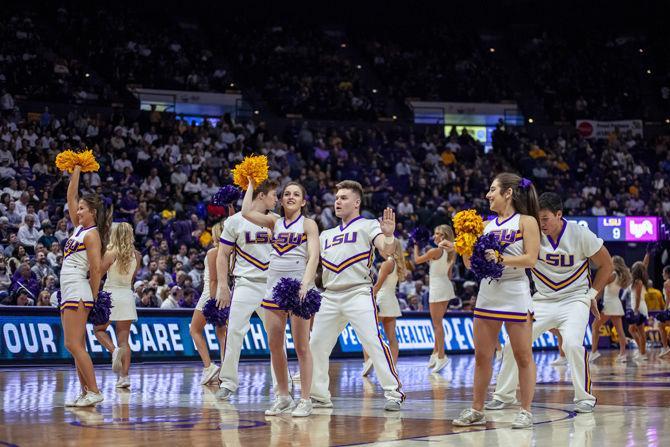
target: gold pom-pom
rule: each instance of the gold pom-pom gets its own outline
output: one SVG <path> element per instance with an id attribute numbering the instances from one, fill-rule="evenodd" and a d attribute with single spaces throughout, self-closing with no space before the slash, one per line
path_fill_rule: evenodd
<path id="1" fill-rule="evenodd" d="M 58 154 L 56 158 L 56 165 L 59 170 L 71 173 L 73 172 L 76 166 L 81 166 L 83 172 L 94 172 L 98 171 L 100 167 L 91 150 L 88 150 L 78 153 L 68 149 Z"/>
<path id="2" fill-rule="evenodd" d="M 234 184 L 240 187 L 244 190 L 247 190 L 249 182 L 247 178 L 251 177 L 256 185 L 260 184 L 268 178 L 268 160 L 266 156 L 262 155 L 260 156 L 253 156 L 245 157 L 242 162 L 235 166 L 235 167 L 232 171 Z"/>
<path id="3" fill-rule="evenodd" d="M 477 237 L 483 234 L 484 228 L 484 224 L 482 219 L 473 208 L 468 210 L 460 211 L 453 218 L 454 229 L 457 234 L 468 233 Z"/>
<path id="4" fill-rule="evenodd" d="M 473 234 L 469 233 L 460 233 L 455 239 L 454 248 L 457 253 L 462 256 L 472 256 L 475 244 L 477 240 L 477 236 Z"/>

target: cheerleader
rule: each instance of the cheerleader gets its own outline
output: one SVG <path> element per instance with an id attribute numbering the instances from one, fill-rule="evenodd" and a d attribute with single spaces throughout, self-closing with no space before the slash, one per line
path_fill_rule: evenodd
<path id="1" fill-rule="evenodd" d="M 291 331 L 296 353 L 299 361 L 302 397 L 295 408 L 293 400 L 289 394 L 288 366 L 285 348 L 285 334 L 288 315 L 287 311 L 274 302 L 272 291 L 282 277 L 301 280 L 299 296 L 302 301 L 309 289 L 313 287 L 319 260 L 319 232 L 315 220 L 304 217 L 303 210 L 306 205 L 306 191 L 302 185 L 291 181 L 285 186 L 280 200 L 284 215 L 283 219 L 274 214 L 264 214 L 252 209 L 254 183 L 249 178 L 249 186 L 243 199 L 242 216 L 257 225 L 271 229 L 273 234 L 265 297 L 261 306 L 268 311 L 266 315 L 266 326 L 271 354 L 271 361 L 277 380 L 277 398 L 270 409 L 264 413 L 271 416 L 290 412 L 295 417 L 309 416 L 312 411 L 312 403 L 310 397 L 312 378 L 312 357 L 309 346 L 310 328 L 310 321 L 291 315 Z"/>
<path id="2" fill-rule="evenodd" d="M 67 191 L 67 203 L 70 219 L 75 228 L 64 246 L 64 259 L 60 275 L 60 280 L 62 300 L 60 309 L 64 335 L 65 348 L 73 355 L 81 386 L 81 394 L 73 400 L 65 403 L 65 407 L 80 407 L 93 406 L 103 401 L 103 396 L 98 387 L 92 362 L 86 348 L 85 340 L 87 319 L 97 297 L 103 272 L 102 261 L 112 214 L 111 210 L 105 211 L 102 200 L 95 194 L 78 197 L 78 189 L 81 167 L 76 165 L 70 179 Z"/>
<path id="3" fill-rule="evenodd" d="M 533 421 L 530 410 L 536 379 L 535 365 L 532 355 L 532 320 L 533 308 L 529 280 L 525 270 L 535 266 L 539 255 L 540 241 L 538 197 L 531 181 L 510 173 L 502 173 L 495 178 L 486 196 L 491 210 L 497 214 L 497 218 L 487 223 L 483 234 L 493 233 L 503 247 L 503 251 L 486 250 L 487 261 L 500 263 L 505 267 L 502 277 L 495 281 L 482 280 L 474 312 L 474 324 L 473 331 L 475 351 L 474 394 L 471 408 L 463 410 L 453 424 L 459 426 L 485 425 L 484 402 L 492 373 L 492 367 L 497 337 L 504 322 L 519 370 L 521 407 L 512 424 L 512 428 L 531 428 Z M 470 259 L 466 255 L 464 262 L 469 269 Z"/>
<path id="4" fill-rule="evenodd" d="M 667 332 L 670 327 L 670 266 L 665 266 L 663 270 L 663 277 L 664 281 L 663 288 L 663 294 L 665 305 L 665 310 L 658 315 L 657 318 L 659 322 L 659 327 L 662 344 L 662 349 L 658 357 L 663 357 L 670 354 L 670 348 L 668 342 L 668 334 Z"/>
<path id="5" fill-rule="evenodd" d="M 645 327 L 648 317 L 648 311 L 645 299 L 646 287 L 648 280 L 647 268 L 649 260 L 649 254 L 644 259 L 644 261 L 636 261 L 631 268 L 632 283 L 631 292 L 633 317 L 629 319 L 629 331 L 637 343 L 639 350 L 634 353 L 634 360 L 643 361 L 647 361 L 646 348 L 646 338 Z"/>
<path id="6" fill-rule="evenodd" d="M 109 244 L 102 261 L 103 271 L 108 271 L 103 290 L 111 294 L 112 307 L 109 322 L 94 328 L 96 338 L 112 355 L 112 369 L 118 376 L 116 388 L 130 388 L 130 383 L 128 375 L 130 366 L 131 354 L 129 347 L 129 335 L 132 322 L 137 320 L 137 313 L 132 288 L 133 280 L 141 267 L 141 254 L 134 248 L 134 236 L 132 227 L 128 223 L 124 222 L 112 226 Z M 115 330 L 118 346 L 115 346 L 106 330 L 111 321 L 115 321 Z"/>
<path id="7" fill-rule="evenodd" d="M 450 279 L 456 256 L 454 251 L 443 248 L 440 243 L 444 241 L 454 242 L 454 231 L 447 225 L 440 225 L 434 229 L 433 238 L 438 247 L 432 248 L 420 256 L 418 245 L 414 245 L 414 264 L 429 262 L 429 307 L 431 320 L 435 335 L 435 344 L 428 365 L 432 373 L 439 373 L 450 361 L 445 353 L 445 337 L 443 323 L 443 318 L 450 300 L 455 298 L 454 288 Z"/>
<path id="8" fill-rule="evenodd" d="M 201 385 L 206 385 L 216 379 L 219 369 L 214 362 L 211 361 L 208 345 L 203 335 L 203 331 L 206 324 L 206 320 L 203 314 L 203 309 L 206 303 L 212 296 L 211 291 L 216 291 L 217 281 L 216 259 L 218 254 L 219 242 L 223 229 L 223 223 L 217 223 L 212 228 L 212 235 L 213 247 L 207 252 L 206 259 L 205 268 L 203 276 L 203 290 L 192 317 L 190 329 L 190 333 L 204 366 L 204 368 L 201 380 Z M 216 326 L 216 335 L 219 342 L 220 351 L 222 360 L 225 349 L 225 326 Z"/>
<path id="9" fill-rule="evenodd" d="M 378 317 L 382 324 L 389 343 L 389 347 L 391 351 L 394 364 L 397 364 L 399 349 L 395 330 L 396 328 L 396 318 L 402 315 L 400 308 L 399 302 L 396 296 L 396 290 L 399 276 L 404 278 L 407 272 L 402 245 L 396 238 L 394 245 L 394 251 L 380 266 L 378 279 L 373 287 L 373 295 L 379 308 Z M 367 376 L 371 371 L 373 366 L 372 361 L 364 350 L 365 361 L 362 375 Z"/>
<path id="10" fill-rule="evenodd" d="M 593 322 L 592 327 L 592 353 L 589 361 L 593 362 L 601 356 L 598 347 L 601 326 L 610 320 L 616 329 L 619 341 L 619 353 L 616 358 L 616 362 L 621 363 L 626 362 L 626 337 L 623 325 L 624 309 L 620 298 L 625 290 L 631 285 L 632 281 L 631 273 L 625 263 L 624 259 L 620 256 L 613 256 L 612 260 L 614 268 L 614 272 L 610 281 L 605 287 L 603 293 L 603 308 L 598 319 Z"/>

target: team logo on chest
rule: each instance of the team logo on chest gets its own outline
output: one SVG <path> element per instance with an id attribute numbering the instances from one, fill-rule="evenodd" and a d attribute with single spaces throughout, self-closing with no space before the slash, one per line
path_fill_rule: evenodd
<path id="1" fill-rule="evenodd" d="M 522 240 L 522 235 L 520 230 L 502 229 L 500 230 L 492 230 L 491 232 L 494 236 L 500 243 L 504 247 L 513 243 L 518 240 Z"/>
<path id="2" fill-rule="evenodd" d="M 556 267 L 570 267 L 574 265 L 574 255 L 563 254 L 555 253 L 547 253 L 544 259 L 540 258 L 540 260 L 544 262 L 548 265 Z"/>
<path id="3" fill-rule="evenodd" d="M 352 244 L 357 242 L 357 232 L 350 232 L 352 233 L 339 234 L 335 236 L 331 239 L 326 239 L 324 243 L 324 250 L 340 245 L 345 244 Z"/>
<path id="4" fill-rule="evenodd" d="M 279 233 L 275 235 L 272 241 L 272 245 L 276 252 L 280 255 L 284 254 L 299 246 L 307 240 L 307 236 L 303 233 L 286 232 L 282 233 Z"/>
<path id="5" fill-rule="evenodd" d="M 66 243 L 64 247 L 64 258 L 65 258 L 72 254 L 76 252 L 85 250 L 85 246 L 83 243 L 71 238 Z"/>
<path id="6" fill-rule="evenodd" d="M 263 231 L 254 232 L 246 231 L 245 234 L 245 243 L 250 244 L 265 244 L 270 243 L 270 236 L 267 232 Z"/>

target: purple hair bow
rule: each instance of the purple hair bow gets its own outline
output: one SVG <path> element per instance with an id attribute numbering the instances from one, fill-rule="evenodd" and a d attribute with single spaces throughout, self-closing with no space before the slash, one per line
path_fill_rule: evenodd
<path id="1" fill-rule="evenodd" d="M 531 180 L 530 180 L 526 178 L 522 178 L 519 183 L 519 187 L 525 190 L 526 189 L 528 189 L 532 184 Z"/>

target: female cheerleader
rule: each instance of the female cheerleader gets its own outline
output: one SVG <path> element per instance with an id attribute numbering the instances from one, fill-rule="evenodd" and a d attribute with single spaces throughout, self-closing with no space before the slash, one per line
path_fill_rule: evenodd
<path id="1" fill-rule="evenodd" d="M 137 320 L 137 314 L 134 296 L 132 290 L 133 280 L 141 266 L 141 254 L 134 248 L 134 237 L 133 230 L 130 224 L 124 222 L 112 226 L 110 241 L 102 262 L 104 272 L 109 269 L 103 290 L 111 294 L 112 306 L 110 318 L 110 322 L 94 327 L 96 339 L 112 354 L 112 369 L 118 376 L 116 388 L 130 388 L 129 373 L 131 354 L 129 347 L 129 338 L 131 323 Z M 115 346 L 106 330 L 112 320 L 114 321 L 118 347 Z"/>
<path id="2" fill-rule="evenodd" d="M 292 411 L 292 416 L 299 417 L 309 416 L 313 410 L 310 396 L 312 377 L 312 357 L 309 347 L 310 321 L 291 315 L 291 330 L 296 352 L 299 362 L 301 385 L 301 398 L 294 410 L 294 401 L 289 394 L 288 366 L 285 349 L 285 331 L 288 315 L 285 309 L 281 309 L 273 300 L 273 289 L 282 277 L 302 280 L 299 295 L 302 300 L 313 285 L 320 256 L 318 227 L 315 221 L 304 217 L 303 210 L 306 204 L 306 192 L 303 186 L 294 182 L 289 182 L 283 190 L 281 201 L 284 217 L 282 218 L 274 214 L 263 214 L 252 209 L 253 191 L 253 182 L 249 178 L 249 186 L 244 197 L 242 211 L 243 217 L 256 224 L 271 229 L 273 234 L 272 244 L 273 250 L 270 255 L 266 293 L 262 306 L 266 311 L 266 326 L 271 354 L 271 361 L 277 380 L 278 396 L 271 408 L 265 411 L 265 415 L 276 415 Z"/>
<path id="3" fill-rule="evenodd" d="M 445 337 L 443 325 L 443 318 L 450 300 L 455 297 L 454 287 L 450 280 L 456 256 L 453 250 L 448 250 L 439 245 L 443 241 L 454 242 L 454 231 L 447 225 L 440 225 L 434 229 L 433 238 L 438 247 L 432 248 L 420 256 L 418 245 L 414 245 L 414 262 L 418 265 L 429 261 L 429 306 L 432 323 L 435 335 L 435 344 L 427 367 L 432 368 L 431 372 L 436 373 L 442 370 L 450 361 L 445 353 Z"/>
<path id="4" fill-rule="evenodd" d="M 381 264 L 377 281 L 373 287 L 373 293 L 379 310 L 378 317 L 382 324 L 387 337 L 394 362 L 396 365 L 398 360 L 399 350 L 398 343 L 395 331 L 396 325 L 396 318 L 402 315 L 396 293 L 396 289 L 399 277 L 405 278 L 407 270 L 404 257 L 403 249 L 401 243 L 396 239 L 394 243 L 394 252 Z M 370 372 L 373 365 L 366 352 L 364 350 L 364 355 L 365 361 L 362 375 L 367 376 Z"/>
<path id="5" fill-rule="evenodd" d="M 610 320 L 616 329 L 619 341 L 619 353 L 615 361 L 621 363 L 626 362 L 626 337 L 623 325 L 623 317 L 625 314 L 621 300 L 621 296 L 624 290 L 631 286 L 632 280 L 631 274 L 624 260 L 621 256 L 613 256 L 612 259 L 614 268 L 614 272 L 610 281 L 605 287 L 603 293 L 603 307 L 599 319 L 593 322 L 592 329 L 592 353 L 589 360 L 593 362 L 601 356 L 598 350 L 598 345 L 601 326 Z"/>
<path id="6" fill-rule="evenodd" d="M 502 251 L 486 250 L 487 261 L 503 264 L 504 270 L 502 277 L 495 281 L 482 280 L 475 310 L 473 331 L 475 350 L 474 394 L 472 408 L 464 410 L 452 423 L 457 426 L 486 425 L 486 418 L 482 410 L 492 373 L 492 363 L 498 335 L 504 321 L 519 371 L 521 407 L 512 424 L 512 428 L 531 428 L 533 421 L 530 410 L 536 379 L 535 365 L 532 355 L 532 316 L 533 310 L 529 280 L 525 270 L 534 266 L 538 259 L 540 244 L 540 236 L 538 212 L 539 206 L 535 189 L 530 181 L 511 173 L 502 173 L 495 178 L 486 196 L 492 210 L 498 217 L 485 225 L 484 234 L 493 233 L 502 245 Z M 470 258 L 464 256 L 464 264 L 469 268 Z"/>
<path id="7" fill-rule="evenodd" d="M 71 221 L 75 227 L 64 248 L 64 260 L 60 275 L 62 303 L 60 308 L 64 334 L 65 347 L 73 355 L 81 386 L 81 394 L 71 402 L 66 402 L 65 406 L 72 407 L 93 406 L 105 400 L 97 385 L 92 361 L 86 349 L 85 335 L 87 319 L 99 291 L 101 278 L 103 274 L 102 261 L 112 214 L 111 210 L 105 211 L 102 201 L 96 194 L 78 198 L 78 186 L 82 167 L 76 166 L 71 176 L 67 191 L 67 205 Z"/>
<path id="8" fill-rule="evenodd" d="M 634 360 L 643 361 L 647 361 L 646 348 L 646 338 L 645 327 L 648 317 L 648 312 L 645 297 L 647 291 L 646 287 L 648 280 L 647 266 L 650 256 L 646 255 L 644 261 L 636 261 L 631 268 L 632 284 L 631 288 L 632 308 L 634 314 L 633 318 L 629 322 L 629 331 L 637 343 L 639 350 L 634 353 Z"/>
<path id="9" fill-rule="evenodd" d="M 665 266 L 663 270 L 663 277 L 664 281 L 663 288 L 663 295 L 665 303 L 665 310 L 657 317 L 659 320 L 659 328 L 661 336 L 662 345 L 662 349 L 658 357 L 663 357 L 670 354 L 670 348 L 668 342 L 668 330 L 670 327 L 670 266 Z"/>
<path id="10" fill-rule="evenodd" d="M 216 266 L 216 262 L 221 234 L 223 230 L 223 222 L 215 224 L 212 228 L 212 235 L 213 247 L 207 252 L 206 259 L 205 268 L 203 276 L 203 290 L 192 317 L 190 332 L 192 338 L 197 348 L 199 355 L 203 362 L 204 368 L 201 381 L 201 385 L 206 385 L 216 379 L 219 368 L 210 358 L 208 345 L 203 335 L 203 331 L 206 324 L 206 320 L 203 314 L 203 309 L 207 301 L 213 297 L 211 291 L 216 291 L 217 281 Z M 225 350 L 225 326 L 216 326 L 216 335 L 219 343 L 221 359 Z"/>

